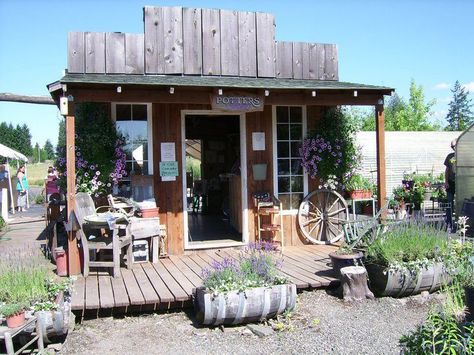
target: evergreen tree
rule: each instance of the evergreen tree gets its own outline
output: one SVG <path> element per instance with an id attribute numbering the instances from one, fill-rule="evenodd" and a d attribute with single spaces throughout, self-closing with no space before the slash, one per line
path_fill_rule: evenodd
<path id="1" fill-rule="evenodd" d="M 65 155 L 66 137 L 65 123 L 65 119 L 60 119 L 59 124 L 58 138 L 58 142 L 56 148 L 56 156 L 59 157 Z"/>
<path id="2" fill-rule="evenodd" d="M 33 159 L 35 163 L 41 162 L 41 149 L 39 145 L 39 143 L 36 143 L 34 147 L 33 154 Z"/>
<path id="3" fill-rule="evenodd" d="M 49 160 L 54 159 L 55 155 L 54 150 L 54 148 L 50 140 L 48 139 L 47 139 L 43 148 L 45 157 L 45 161 L 46 159 Z"/>
<path id="4" fill-rule="evenodd" d="M 474 120 L 474 115 L 472 109 L 472 100 L 468 98 L 469 91 L 464 88 L 460 85 L 459 81 L 457 80 L 454 85 L 454 87 L 451 91 L 454 96 L 449 104 L 449 110 L 446 119 L 448 122 L 447 130 L 456 131 L 462 131 L 466 129 Z"/>

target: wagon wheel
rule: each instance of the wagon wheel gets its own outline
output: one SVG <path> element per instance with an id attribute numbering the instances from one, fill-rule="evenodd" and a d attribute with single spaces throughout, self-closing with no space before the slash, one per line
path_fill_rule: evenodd
<path id="1" fill-rule="evenodd" d="M 304 198 L 300 205 L 298 212 L 298 225 L 305 238 L 314 244 L 329 244 L 334 243 L 340 239 L 344 235 L 342 222 L 347 221 L 349 215 L 347 203 L 343 197 L 338 193 L 334 191 L 325 189 L 321 189 L 312 192 Z"/>

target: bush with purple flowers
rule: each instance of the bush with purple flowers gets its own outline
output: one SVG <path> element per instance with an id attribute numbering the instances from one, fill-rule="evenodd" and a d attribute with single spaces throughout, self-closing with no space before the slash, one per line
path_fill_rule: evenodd
<path id="1" fill-rule="evenodd" d="M 336 107 L 327 109 L 317 128 L 317 131 L 310 132 L 300 148 L 300 154 L 302 158 L 302 165 L 305 170 L 313 179 L 319 178 L 321 183 L 321 187 L 337 188 L 344 184 L 355 172 L 360 163 L 361 157 L 355 141 L 355 134 L 357 130 L 357 126 L 345 115 L 343 109 Z"/>
<path id="2" fill-rule="evenodd" d="M 229 291 L 243 291 L 250 288 L 261 287 L 266 287 L 288 283 L 287 279 L 279 275 L 279 271 L 281 268 L 282 260 L 277 250 L 269 243 L 263 242 L 261 243 L 252 243 L 242 252 L 237 260 L 225 258 L 221 261 L 215 261 L 211 266 L 211 268 L 203 270 L 203 285 L 207 291 L 214 293 L 225 293 Z"/>

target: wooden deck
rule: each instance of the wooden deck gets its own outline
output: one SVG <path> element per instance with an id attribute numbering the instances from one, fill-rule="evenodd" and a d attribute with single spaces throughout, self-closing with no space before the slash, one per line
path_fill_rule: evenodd
<path id="1" fill-rule="evenodd" d="M 129 270 L 121 268 L 122 277 L 113 278 L 106 272 L 91 272 L 87 278 L 79 277 L 75 282 L 72 300 L 72 309 L 78 316 L 96 316 L 100 314 L 114 314 L 129 312 L 163 310 L 167 309 L 188 307 L 192 305 L 192 295 L 195 288 L 201 286 L 202 281 L 201 276 L 202 269 L 208 267 L 215 260 L 221 260 L 226 257 L 238 258 L 238 250 L 229 249 L 201 251 L 190 255 L 171 256 L 166 259 L 160 259 L 157 264 L 148 263 L 136 264 Z M 329 265 L 328 253 L 337 248 L 324 245 L 318 246 L 310 246 L 288 247 L 284 248 L 282 273 L 295 283 L 299 290 L 337 286 L 338 281 Z"/>

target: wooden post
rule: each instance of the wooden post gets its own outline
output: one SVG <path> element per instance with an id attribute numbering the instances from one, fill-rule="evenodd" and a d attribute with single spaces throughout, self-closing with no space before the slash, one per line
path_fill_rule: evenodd
<path id="1" fill-rule="evenodd" d="M 386 191 L 386 176 L 385 153 L 385 139 L 384 116 L 384 108 L 383 104 L 375 105 L 376 130 L 377 170 L 378 208 L 381 208 L 385 205 L 387 196 Z"/>
<path id="2" fill-rule="evenodd" d="M 66 197 L 68 217 L 74 209 L 75 203 L 75 180 L 76 176 L 75 171 L 75 125 L 74 106 L 73 102 L 68 102 L 68 115 L 66 115 L 66 144 L 67 178 L 67 193 Z M 80 260 L 76 236 L 74 231 L 70 231 L 68 234 L 68 275 L 77 275 L 81 273 Z"/>

